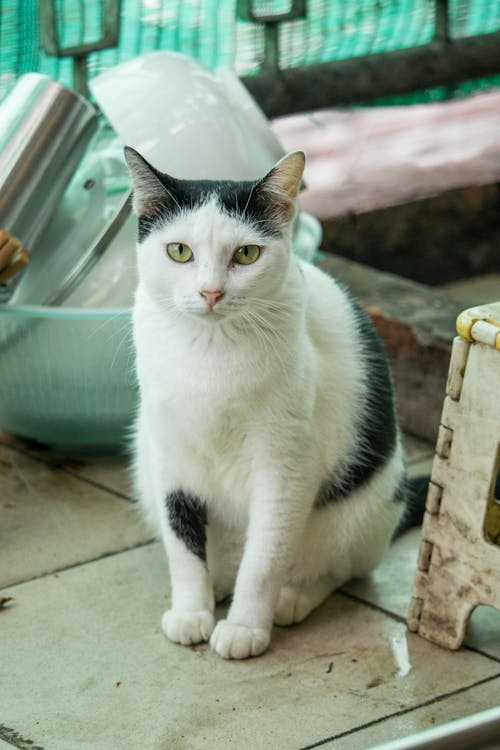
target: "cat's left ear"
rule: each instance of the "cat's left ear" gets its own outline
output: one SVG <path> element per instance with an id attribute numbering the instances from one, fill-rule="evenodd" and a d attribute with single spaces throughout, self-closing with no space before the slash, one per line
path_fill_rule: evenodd
<path id="1" fill-rule="evenodd" d="M 295 210 L 295 200 L 300 189 L 305 163 L 305 155 L 303 151 L 296 151 L 284 156 L 259 183 L 259 192 L 273 203 L 283 219 L 288 221 L 293 217 Z"/>

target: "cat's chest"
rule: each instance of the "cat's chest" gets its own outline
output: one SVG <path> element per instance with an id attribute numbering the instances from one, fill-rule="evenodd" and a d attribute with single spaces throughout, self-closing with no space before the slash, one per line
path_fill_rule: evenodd
<path id="1" fill-rule="evenodd" d="M 176 402 L 149 403 L 147 421 L 149 438 L 160 453 L 163 468 L 170 481 L 200 496 L 218 498 L 223 502 L 232 501 L 236 493 L 249 485 L 255 442 L 255 430 L 247 412 L 236 407 L 216 405 L 192 396 Z M 148 407 L 146 398 L 142 407 Z"/>
<path id="2" fill-rule="evenodd" d="M 136 361 L 142 397 L 181 408 L 184 413 L 197 413 L 204 404 L 217 419 L 227 420 L 226 413 L 232 413 L 241 401 L 259 397 L 259 391 L 266 391 L 266 383 L 272 381 L 278 384 L 283 372 L 274 372 L 281 359 L 273 357 L 268 349 L 264 350 L 247 334 L 229 341 L 221 335 L 200 335 L 190 332 L 153 327 L 149 321 L 144 322 L 139 319 L 135 332 Z"/>

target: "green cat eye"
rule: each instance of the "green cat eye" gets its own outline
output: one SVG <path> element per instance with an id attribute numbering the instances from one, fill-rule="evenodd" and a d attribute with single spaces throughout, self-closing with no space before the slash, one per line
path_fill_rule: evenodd
<path id="1" fill-rule="evenodd" d="M 181 263 L 185 263 L 189 261 L 193 258 L 193 253 L 190 247 L 184 243 L 172 242 L 167 244 L 166 249 L 167 253 L 171 259 L 177 262 Z"/>
<path id="2" fill-rule="evenodd" d="M 237 249 L 233 255 L 233 259 L 236 263 L 244 265 L 248 265 L 254 263 L 259 258 L 261 251 L 260 246 L 251 244 L 243 246 Z"/>

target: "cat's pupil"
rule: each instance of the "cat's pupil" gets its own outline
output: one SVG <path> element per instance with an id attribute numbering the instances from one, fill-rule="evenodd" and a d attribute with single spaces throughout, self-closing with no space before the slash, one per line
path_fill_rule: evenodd
<path id="1" fill-rule="evenodd" d="M 245 246 L 244 249 L 244 253 L 247 258 L 249 254 L 249 250 L 248 246 Z"/>
<path id="2" fill-rule="evenodd" d="M 182 255 L 184 250 L 184 247 L 182 243 L 179 243 L 178 249 L 179 255 Z"/>

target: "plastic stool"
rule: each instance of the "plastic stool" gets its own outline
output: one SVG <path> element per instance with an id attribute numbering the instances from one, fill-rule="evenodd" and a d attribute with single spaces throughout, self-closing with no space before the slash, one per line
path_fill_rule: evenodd
<path id="1" fill-rule="evenodd" d="M 471 611 L 479 604 L 500 608 L 500 502 L 497 479 L 500 465 L 500 302 L 464 311 L 457 320 L 458 337 L 454 339 L 444 404 L 427 498 L 413 594 L 408 615 L 408 629 L 446 648 L 457 649 L 462 645 Z"/>

